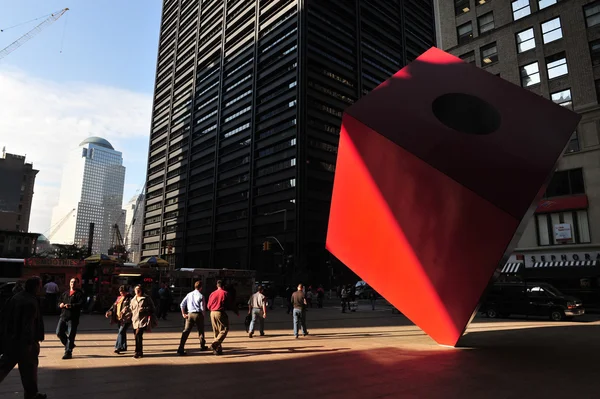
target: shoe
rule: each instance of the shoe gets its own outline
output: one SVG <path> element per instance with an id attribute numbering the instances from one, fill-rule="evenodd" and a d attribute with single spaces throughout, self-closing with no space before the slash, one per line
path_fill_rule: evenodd
<path id="1" fill-rule="evenodd" d="M 178 356 L 185 356 L 186 354 L 186 352 L 181 350 L 179 350 L 176 352 Z"/>
<path id="2" fill-rule="evenodd" d="M 295 339 L 299 339 L 299 336 L 297 335 L 295 335 Z"/>
<path id="3" fill-rule="evenodd" d="M 249 338 L 253 338 L 253 332 L 250 332 L 249 334 Z"/>
<path id="4" fill-rule="evenodd" d="M 266 333 L 262 332 L 261 331 L 260 336 L 264 336 L 265 334 Z"/>
<path id="5" fill-rule="evenodd" d="M 307 332 L 303 334 L 303 336 L 307 336 L 310 334 Z"/>
<path id="6" fill-rule="evenodd" d="M 200 350 L 202 351 L 206 351 L 208 350 L 208 346 L 204 345 L 202 346 L 201 346 Z"/>
<path id="7" fill-rule="evenodd" d="M 64 354 L 62 358 L 63 360 L 72 359 L 72 353 L 71 353 L 68 352 Z"/>
<path id="8" fill-rule="evenodd" d="M 119 354 L 122 352 L 120 350 L 116 349 L 114 351 L 115 354 Z"/>
<path id="9" fill-rule="evenodd" d="M 136 359 L 142 358 L 143 356 L 143 354 L 137 353 L 135 353 L 133 357 Z"/>

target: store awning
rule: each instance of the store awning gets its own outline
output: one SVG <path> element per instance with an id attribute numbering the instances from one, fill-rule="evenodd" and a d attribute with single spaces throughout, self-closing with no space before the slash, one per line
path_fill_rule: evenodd
<path id="1" fill-rule="evenodd" d="M 517 273 L 523 264 L 522 262 L 517 262 L 515 263 L 508 263 L 502 268 L 501 273 Z"/>
<path id="2" fill-rule="evenodd" d="M 585 261 L 567 261 L 545 262 L 537 262 L 533 264 L 532 268 L 536 268 L 559 267 L 574 267 L 597 266 L 598 262 L 596 260 L 589 260 Z"/>

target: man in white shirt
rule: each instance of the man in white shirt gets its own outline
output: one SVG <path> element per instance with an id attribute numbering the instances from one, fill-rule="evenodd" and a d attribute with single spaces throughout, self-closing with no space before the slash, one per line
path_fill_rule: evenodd
<path id="1" fill-rule="evenodd" d="M 186 341 L 195 324 L 197 326 L 200 342 L 200 347 L 202 351 L 208 350 L 205 343 L 204 320 L 206 305 L 205 300 L 201 292 L 202 286 L 202 281 L 196 281 L 194 285 L 194 290 L 187 294 L 180 305 L 182 316 L 185 320 L 185 326 L 181 338 L 177 354 L 181 356 L 186 354 L 185 349 L 184 351 Z"/>
<path id="2" fill-rule="evenodd" d="M 51 277 L 49 282 L 44 285 L 45 299 L 47 312 L 52 314 L 56 313 L 57 309 L 57 300 L 60 290 L 58 286 L 55 282 L 55 278 Z"/>
<path id="3" fill-rule="evenodd" d="M 249 338 L 253 338 L 254 328 L 257 318 L 259 322 L 259 327 L 260 335 L 264 337 L 264 318 L 266 318 L 266 299 L 263 293 L 263 287 L 258 285 L 258 291 L 254 294 L 253 294 L 248 302 L 249 308 L 248 314 L 252 314 L 252 319 L 249 328 Z"/>

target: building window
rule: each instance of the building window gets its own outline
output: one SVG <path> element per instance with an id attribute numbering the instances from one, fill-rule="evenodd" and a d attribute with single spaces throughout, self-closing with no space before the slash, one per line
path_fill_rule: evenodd
<path id="1" fill-rule="evenodd" d="M 585 188 L 583 175 L 583 171 L 581 168 L 575 169 L 555 172 L 548 186 L 544 195 L 544 198 L 548 198 L 581 194 L 585 194 Z"/>
<path id="2" fill-rule="evenodd" d="M 494 13 L 490 12 L 478 17 L 478 21 L 479 33 L 480 34 L 487 32 L 493 29 L 494 29 L 494 19 L 493 14 Z"/>
<path id="3" fill-rule="evenodd" d="M 570 109 L 574 109 L 573 108 L 571 93 L 571 89 L 567 89 L 562 91 L 551 94 L 551 98 L 553 102 L 557 104 L 565 107 Z"/>
<path id="4" fill-rule="evenodd" d="M 559 1 L 557 0 L 539 0 L 538 2 L 539 8 L 540 10 L 555 4 Z"/>
<path id="5" fill-rule="evenodd" d="M 461 44 L 465 43 L 469 41 L 473 38 L 472 25 L 471 21 L 462 25 L 457 28 L 458 38 L 458 43 Z"/>
<path id="6" fill-rule="evenodd" d="M 529 0 L 517 0 L 512 2 L 512 7 L 514 21 L 522 18 L 531 14 L 531 10 L 529 2 Z"/>
<path id="7" fill-rule="evenodd" d="M 562 31 L 561 26 L 560 17 L 556 18 L 541 24 L 542 31 L 543 37 L 543 43 L 545 44 L 562 38 Z"/>
<path id="8" fill-rule="evenodd" d="M 588 214 L 587 210 L 579 210 L 577 211 L 570 211 L 536 215 L 536 226 L 538 234 L 538 241 L 540 246 L 554 245 L 575 244 L 589 243 L 590 241 Z"/>
<path id="9" fill-rule="evenodd" d="M 474 51 L 470 51 L 470 52 L 464 54 L 458 57 L 460 58 L 467 63 L 470 63 L 475 64 L 475 55 Z"/>
<path id="10" fill-rule="evenodd" d="M 522 53 L 535 48 L 536 47 L 533 27 L 528 29 L 517 33 L 516 36 L 517 47 L 518 53 Z"/>
<path id="11" fill-rule="evenodd" d="M 470 10 L 470 0 L 454 0 L 455 8 L 455 14 L 458 15 L 469 12 Z"/>
<path id="12" fill-rule="evenodd" d="M 494 64 L 494 63 L 498 62 L 498 56 L 496 43 L 495 42 L 481 48 L 481 64 L 482 66 Z"/>
<path id="13" fill-rule="evenodd" d="M 600 0 L 593 3 L 584 6 L 584 13 L 586 20 L 586 24 L 588 28 L 593 26 L 600 25 Z"/>
<path id="14" fill-rule="evenodd" d="M 597 100 L 600 105 L 600 80 L 596 80 L 595 83 L 596 92 L 597 96 Z"/>
<path id="15" fill-rule="evenodd" d="M 590 42 L 590 53 L 592 61 L 593 66 L 600 65 L 600 39 Z"/>
<path id="16" fill-rule="evenodd" d="M 580 149 L 577 130 L 575 131 L 571 137 L 571 138 L 565 150 L 565 153 L 569 153 L 578 152 Z"/>
<path id="17" fill-rule="evenodd" d="M 521 83 L 522 87 L 527 87 L 535 85 L 540 83 L 539 67 L 537 62 L 535 62 L 521 67 L 520 68 Z"/>
<path id="18" fill-rule="evenodd" d="M 551 79 L 562 76 L 568 74 L 568 69 L 565 52 L 561 52 L 545 58 L 546 59 L 547 69 L 548 74 L 548 78 Z"/>

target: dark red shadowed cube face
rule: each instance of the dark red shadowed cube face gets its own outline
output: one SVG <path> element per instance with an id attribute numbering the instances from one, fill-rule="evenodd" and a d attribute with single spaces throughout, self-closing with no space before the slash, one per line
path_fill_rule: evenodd
<path id="1" fill-rule="evenodd" d="M 436 341 L 441 344 L 455 346 L 470 321 L 482 294 L 500 263 L 510 255 L 551 175 L 580 118 L 577 114 L 473 66 L 436 48 L 432 48 L 348 109 L 343 118 L 327 239 L 327 249 L 356 273 Z"/>

